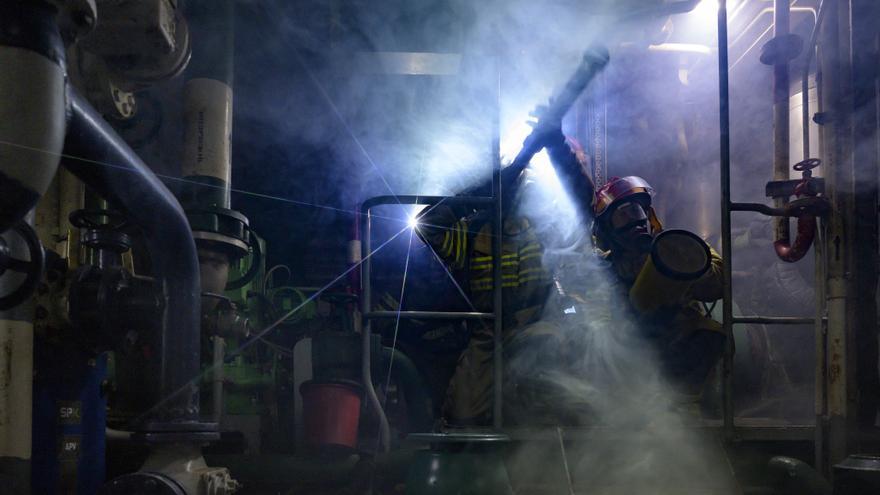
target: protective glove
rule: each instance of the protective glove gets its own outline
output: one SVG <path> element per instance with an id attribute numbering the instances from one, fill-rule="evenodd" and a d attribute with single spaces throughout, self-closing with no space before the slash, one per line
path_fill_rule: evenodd
<path id="1" fill-rule="evenodd" d="M 533 147 L 538 150 L 545 148 L 549 150 L 554 149 L 560 149 L 566 146 L 565 136 L 562 131 L 562 124 L 561 119 L 548 114 L 549 108 L 552 108 L 552 100 L 546 105 L 541 105 L 529 114 L 534 119 L 526 123 L 533 128 L 532 133 L 528 136 L 524 142 L 524 146 Z"/>

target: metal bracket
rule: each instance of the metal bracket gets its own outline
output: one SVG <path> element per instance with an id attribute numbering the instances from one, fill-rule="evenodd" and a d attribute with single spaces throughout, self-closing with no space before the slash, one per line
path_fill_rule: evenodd
<path id="1" fill-rule="evenodd" d="M 792 196 L 792 192 L 802 181 L 802 179 L 794 179 L 790 180 L 772 181 L 766 183 L 765 190 L 765 196 L 772 198 L 780 197 L 787 198 Z M 825 191 L 825 182 L 824 178 L 818 177 L 813 177 L 810 182 L 810 191 L 822 195 Z"/>

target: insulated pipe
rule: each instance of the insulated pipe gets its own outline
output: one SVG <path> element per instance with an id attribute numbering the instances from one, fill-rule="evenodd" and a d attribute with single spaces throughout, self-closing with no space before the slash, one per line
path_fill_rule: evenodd
<path id="1" fill-rule="evenodd" d="M 15 2 L 0 0 L 0 233 L 4 232 L 24 218 L 45 192 L 57 169 L 65 135 L 65 51 L 56 20 L 56 8 L 41 2 Z M 29 305 L 21 305 L 0 314 L 0 442 L 0 484 L 6 492 L 14 494 L 30 493 L 30 476 L 32 452 L 33 334 L 33 308 Z M 7 286 L 14 289 L 21 281 L 7 272 L 0 280 L 1 293 L 8 294 Z M 8 240 L 15 256 L 25 258 L 23 245 L 13 233 Z"/>
<path id="2" fill-rule="evenodd" d="M 161 365 L 158 392 L 159 404 L 149 417 L 146 429 L 150 432 L 153 422 L 165 423 L 157 426 L 162 430 L 187 430 L 199 420 L 199 399 L 198 378 L 200 367 L 200 278 L 195 246 L 187 219 L 175 197 L 137 155 L 86 101 L 71 88 L 69 95 L 71 113 L 65 147 L 63 165 L 89 186 L 99 192 L 143 229 L 151 258 L 153 274 L 161 291 L 163 306 L 160 355 Z"/>
<path id="3" fill-rule="evenodd" d="M 187 74 L 188 78 L 185 87 L 184 115 L 185 127 L 182 175 L 189 183 L 182 188 L 181 200 L 187 209 L 209 207 L 230 208 L 232 108 L 233 90 L 234 21 L 232 0 L 198 0 L 187 3 L 187 11 L 193 43 L 193 54 Z"/>
<path id="4" fill-rule="evenodd" d="M 0 0 L 0 232 L 5 231 L 26 215 L 34 206 L 47 189 L 57 169 L 65 135 L 65 54 L 62 40 L 56 20 L 56 8 L 47 3 L 37 1 L 19 2 Z"/>
<path id="5" fill-rule="evenodd" d="M 21 304 L 7 311 L 0 311 L 0 486 L 14 495 L 31 493 L 30 484 L 32 457 L 33 394 L 34 344 L 34 308 L 32 304 Z M 11 231 L 1 235 L 6 241 L 13 257 L 27 260 L 28 248 L 25 242 Z M 7 273 L 0 277 L 0 294 L 6 294 L 17 288 L 20 283 L 17 276 Z M 33 224 L 32 215 L 28 215 L 28 223 Z"/>
<path id="6" fill-rule="evenodd" d="M 773 177 L 775 181 L 789 180 L 789 63 L 788 54 L 778 50 L 773 68 L 773 128 L 774 134 Z M 774 0 L 774 35 L 776 40 L 780 40 L 789 33 L 790 9 L 789 0 Z M 790 243 L 789 218 L 773 218 L 775 232 L 774 243 L 777 253 L 781 258 L 780 247 L 787 247 Z M 773 205 L 778 208 L 783 208 L 788 199 L 776 197 Z"/>

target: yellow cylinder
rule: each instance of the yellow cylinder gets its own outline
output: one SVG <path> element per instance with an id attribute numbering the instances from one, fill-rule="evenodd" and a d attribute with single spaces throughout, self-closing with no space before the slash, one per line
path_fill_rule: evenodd
<path id="1" fill-rule="evenodd" d="M 682 230 L 669 230 L 661 233 L 653 240 L 650 253 L 629 292 L 629 299 L 634 308 L 641 313 L 650 314 L 662 308 L 681 304 L 692 283 L 706 273 L 711 264 L 711 252 L 708 245 L 695 234 Z"/>

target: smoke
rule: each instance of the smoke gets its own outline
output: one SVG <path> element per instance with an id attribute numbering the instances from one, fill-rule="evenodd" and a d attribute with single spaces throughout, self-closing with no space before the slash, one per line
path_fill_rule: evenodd
<path id="1" fill-rule="evenodd" d="M 569 273 L 560 279 L 570 292 L 567 296 L 556 295 L 547 306 L 543 320 L 537 326 L 551 325 L 557 338 L 556 345 L 543 348 L 541 357 L 528 352 L 512 356 L 506 362 L 508 375 L 521 391 L 523 380 L 535 389 L 518 408 L 529 410 L 526 421 L 547 426 L 566 425 L 575 428 L 563 428 L 565 443 L 550 435 L 541 442 L 525 442 L 508 458 L 508 469 L 515 486 L 555 487 L 555 493 L 567 492 L 570 477 L 574 492 L 608 494 L 641 493 L 664 494 L 701 493 L 735 493 L 732 473 L 719 438 L 702 430 L 699 397 L 668 380 L 659 344 L 666 336 L 651 335 L 651 325 L 631 311 L 626 291 L 610 268 L 587 249 L 550 254 L 562 258 L 553 261 Z M 567 464 L 568 474 L 560 468 Z"/>
<path id="2" fill-rule="evenodd" d="M 381 2 L 255 2 L 239 5 L 248 15 L 239 15 L 237 58 L 237 87 L 248 88 L 236 94 L 235 154 L 240 180 L 302 202 L 352 209 L 371 196 L 394 194 L 453 194 L 488 179 L 495 157 L 494 140 L 500 138 L 503 157 L 512 158 L 529 128 L 523 126 L 533 108 L 545 102 L 576 67 L 585 47 L 598 40 L 612 48 L 612 61 L 601 81 L 584 96 L 596 121 L 584 128 L 585 115 L 569 115 L 563 127 L 609 175 L 641 174 L 659 190 L 657 208 L 669 223 L 697 230 L 706 237 L 717 231 L 717 196 L 713 187 L 691 196 L 691 184 L 717 183 L 711 172 L 718 145 L 713 58 L 704 54 L 654 53 L 647 46 L 670 41 L 712 44 L 712 38 L 688 39 L 687 33 L 671 33 L 666 18 L 618 24 L 613 21 L 639 2 L 590 2 L 589 9 L 573 2 L 388 0 Z M 687 493 L 686 487 L 716 486 L 727 471 L 726 461 L 677 409 L 678 394 L 664 379 L 655 349 L 639 332 L 638 322 L 622 314 L 597 314 L 629 306 L 625 297 L 607 291 L 603 299 L 591 301 L 584 310 L 554 323 L 567 343 L 568 369 L 553 369 L 552 362 L 510 363 L 523 374 L 540 371 L 564 401 L 581 407 L 575 417 L 608 433 L 569 452 L 569 465 L 574 484 L 605 487 L 608 493 Z M 564 259 L 583 284 L 600 290 L 615 284 L 589 251 L 587 227 L 576 216 L 544 154 L 536 156 L 529 173 L 533 184 L 520 203 L 552 255 Z M 389 74 L 374 52 L 434 52 L 450 56 L 455 70 L 440 76 Z M 291 231 L 314 239 L 316 225 L 333 226 L 342 246 L 352 217 L 336 211 L 298 209 L 302 216 L 272 215 L 286 220 L 278 239 L 289 239 Z M 523 481 L 557 472 L 561 465 L 557 443 L 544 454 L 527 450 L 513 457 L 510 471 Z M 406 223 L 409 210 L 399 216 Z M 551 267 L 561 259 L 547 259 Z"/>

